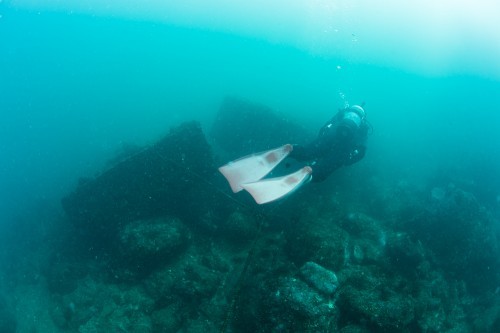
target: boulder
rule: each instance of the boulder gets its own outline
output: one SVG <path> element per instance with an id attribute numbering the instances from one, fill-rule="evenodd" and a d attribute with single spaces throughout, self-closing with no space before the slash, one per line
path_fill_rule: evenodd
<path id="1" fill-rule="evenodd" d="M 407 297 L 403 294 L 391 289 L 393 281 L 391 281 L 385 276 L 378 272 L 365 269 L 351 267 L 348 272 L 344 272 L 345 277 L 342 283 L 342 289 L 339 293 L 339 298 L 337 303 L 344 321 L 361 324 L 369 328 L 370 332 L 405 332 L 415 318 L 415 301 L 411 297 Z"/>
<path id="2" fill-rule="evenodd" d="M 218 235 L 225 238 L 229 242 L 233 244 L 240 245 L 246 245 L 249 241 L 253 241 L 257 235 L 258 229 L 258 222 L 255 217 L 244 213 L 240 211 L 236 211 L 229 215 L 227 219 L 221 222 L 219 226 Z"/>
<path id="3" fill-rule="evenodd" d="M 137 332 L 146 333 L 152 331 L 150 315 L 154 308 L 154 302 L 138 287 L 121 288 L 113 284 L 106 284 L 88 277 L 78 281 L 78 288 L 71 293 L 55 299 L 54 306 L 51 312 L 52 318 L 57 325 L 64 331 L 79 332 Z"/>
<path id="4" fill-rule="evenodd" d="M 120 263 L 131 271 L 135 271 L 143 275 L 147 274 L 154 268 L 171 261 L 187 247 L 190 238 L 190 234 L 187 228 L 178 218 L 170 217 L 155 218 L 157 219 L 135 221 L 125 226 L 119 233 L 117 251 L 117 257 L 121 258 Z"/>
<path id="5" fill-rule="evenodd" d="M 285 278 L 283 282 L 278 290 L 275 294 L 277 301 L 281 303 L 281 305 L 293 311 L 298 315 L 310 319 L 314 319 L 321 316 L 325 316 L 334 311 L 334 304 L 324 297 L 302 280 L 294 278 Z"/>
<path id="6" fill-rule="evenodd" d="M 432 200 L 426 209 L 412 219 L 407 221 L 405 227 L 416 242 L 421 242 L 424 247 L 432 251 L 438 264 L 451 278 L 465 281 L 469 290 L 477 293 L 492 292 L 497 288 L 500 275 L 500 251 L 499 240 L 495 231 L 496 221 L 477 200 L 473 194 L 454 187 L 450 186 L 439 200 Z"/>
<path id="7" fill-rule="evenodd" d="M 317 291 L 327 296 L 333 296 L 338 286 L 338 281 L 337 277 L 334 272 L 330 271 L 319 265 L 313 262 L 307 262 L 301 267 L 300 272 L 302 279 Z"/>
<path id="8" fill-rule="evenodd" d="M 315 287 L 304 281 L 304 278 L 298 278 L 291 276 L 278 279 L 278 287 L 276 291 L 270 295 L 264 305 L 269 329 L 276 332 L 280 331 L 287 332 L 332 332 L 337 331 L 338 310 L 335 305 L 335 301 L 333 297 L 327 295 Z M 303 272 L 309 270 L 313 271 L 313 275 L 318 273 L 318 267 L 309 262 Z M 314 280 L 309 276 L 308 281 Z M 305 273 L 300 273 L 300 277 Z"/>
<path id="9" fill-rule="evenodd" d="M 164 215 L 174 215 L 186 219 L 197 220 L 205 206 L 199 202 L 209 205 L 209 197 L 210 184 L 202 179 L 209 179 L 216 173 L 210 148 L 198 123 L 190 122 L 173 129 L 169 134 L 159 141 L 115 165 L 93 179 L 82 181 L 74 191 L 61 200 L 66 213 L 75 224 L 91 232 L 93 240 L 101 237 L 104 242 L 109 242 L 109 237 L 114 235 L 120 227 L 138 219 L 148 219 Z"/>

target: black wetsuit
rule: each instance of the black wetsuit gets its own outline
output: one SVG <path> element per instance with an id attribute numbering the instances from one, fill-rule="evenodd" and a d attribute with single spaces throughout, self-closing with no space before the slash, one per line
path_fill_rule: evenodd
<path id="1" fill-rule="evenodd" d="M 366 139 L 368 134 L 369 126 L 364 118 L 358 127 L 353 127 L 352 124 L 345 120 L 344 115 L 347 109 L 340 111 L 320 129 L 318 137 L 308 145 L 295 145 L 289 156 L 299 161 L 307 161 L 313 170 L 312 177 L 312 181 L 317 182 L 323 181 L 335 170 L 344 165 L 350 165 L 360 160 L 364 157 L 366 150 Z"/>

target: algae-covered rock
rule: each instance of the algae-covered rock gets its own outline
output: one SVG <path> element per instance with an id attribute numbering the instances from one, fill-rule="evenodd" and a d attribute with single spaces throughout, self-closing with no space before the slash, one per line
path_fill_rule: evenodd
<path id="1" fill-rule="evenodd" d="M 271 275 L 259 284 L 260 288 L 256 290 L 259 301 L 258 306 L 250 311 L 255 312 L 253 318 L 260 318 L 263 322 L 261 327 L 262 331 L 285 332 L 291 331 L 304 332 L 335 332 L 337 327 L 338 310 L 335 304 L 335 292 L 338 282 L 334 273 L 313 262 L 307 262 L 298 272 L 294 273 L 289 272 L 282 277 L 276 278 Z M 253 284 L 258 285 L 258 281 Z"/>
<path id="2" fill-rule="evenodd" d="M 255 218 L 239 211 L 235 211 L 223 222 L 221 224 L 219 228 L 219 235 L 223 237 L 230 242 L 234 244 L 244 244 L 254 239 L 257 233 L 258 229 L 258 224 Z"/>
<path id="3" fill-rule="evenodd" d="M 205 260 L 206 256 L 198 253 L 188 252 L 182 256 L 172 265 L 166 266 L 152 273 L 144 282 L 144 286 L 146 291 L 155 301 L 158 306 L 163 307 L 181 301 L 185 304 L 193 302 L 199 303 L 213 296 L 222 279 L 222 274 L 220 270 L 223 265 L 213 266 L 213 261 Z"/>
<path id="4" fill-rule="evenodd" d="M 411 236 L 433 252 L 438 264 L 451 278 L 463 280 L 467 283 L 469 289 L 474 292 L 479 293 L 487 291 L 492 292 L 497 288 L 500 277 L 500 251 L 499 240 L 495 231 L 496 220 L 482 207 L 473 194 L 450 186 L 441 200 L 435 200 L 429 203 L 428 209 L 406 222 L 406 227 Z"/>
<path id="5" fill-rule="evenodd" d="M 181 250 L 185 248 L 190 237 L 189 232 L 185 225 L 177 218 L 170 217 L 163 217 L 151 220 L 140 220 L 129 224 L 123 228 L 119 235 L 120 247 L 120 252 L 126 259 L 134 264 L 141 263 L 148 263 L 151 265 L 160 264 L 171 259 L 177 255 Z"/>
<path id="6" fill-rule="evenodd" d="M 346 264 L 352 263 L 357 264 L 381 264 L 386 260 L 385 255 L 388 233 L 381 222 L 365 214 L 355 212 L 349 214 L 340 220 L 342 228 L 348 232 L 349 236 L 349 241 L 345 248 L 346 260 Z"/>
<path id="7" fill-rule="evenodd" d="M 404 332 L 409 326 L 415 317 L 414 309 L 415 305 L 413 298 L 396 291 L 397 286 L 394 281 L 390 280 L 381 273 L 373 272 L 367 269 L 363 270 L 360 268 L 352 268 L 347 272 L 343 272 L 342 288 L 339 294 L 339 298 L 337 303 L 340 309 L 343 320 L 355 323 L 362 323 L 373 332 Z"/>
<path id="8" fill-rule="evenodd" d="M 294 228 L 290 228 L 285 234 L 287 238 L 286 249 L 288 255 L 293 262 L 301 267 L 305 262 L 312 261 L 321 265 L 327 268 L 340 268 L 347 263 L 349 259 L 346 253 L 348 251 L 349 239 L 348 233 L 333 222 L 321 219 L 314 220 L 306 220 Z"/>
<path id="9" fill-rule="evenodd" d="M 420 271 L 419 267 L 425 262 L 425 250 L 421 242 L 412 240 L 406 233 L 399 232 L 393 234 L 387 238 L 386 254 L 390 260 L 391 265 L 390 268 L 404 275 L 410 277 L 415 277 Z"/>
<path id="10" fill-rule="evenodd" d="M 300 279 L 292 276 L 288 276 L 277 280 L 277 289 L 273 292 L 267 295 L 264 294 L 264 300 L 262 304 L 262 313 L 261 318 L 265 319 L 265 328 L 261 331 L 284 332 L 335 332 L 337 327 L 338 311 L 334 303 L 334 299 L 325 295 L 313 288 L 307 283 Z"/>
<path id="11" fill-rule="evenodd" d="M 187 322 L 182 332 L 186 332 L 193 333 L 197 332 L 210 333 L 220 333 L 221 331 L 220 327 L 215 323 L 213 321 L 209 320 L 206 318 L 200 317 L 202 318 L 196 318 Z"/>
<path id="12" fill-rule="evenodd" d="M 349 325 L 342 327 L 342 329 L 338 332 L 343 333 L 371 333 L 369 330 L 361 326 L 349 324 Z"/>
<path id="13" fill-rule="evenodd" d="M 363 213 L 357 212 L 350 212 L 339 221 L 341 225 L 347 232 L 354 237 L 377 240 L 383 245 L 385 241 L 385 229 L 383 225 L 380 221 L 373 218 Z"/>
<path id="14" fill-rule="evenodd" d="M 333 296 L 338 287 L 338 281 L 337 277 L 334 272 L 330 271 L 319 265 L 313 262 L 307 262 L 301 267 L 300 272 L 302 279 L 311 286 L 311 287 L 327 296 Z"/>
<path id="15" fill-rule="evenodd" d="M 151 319 L 147 316 L 130 317 L 125 313 L 115 311 L 110 314 L 108 318 L 105 319 L 97 317 L 93 317 L 86 323 L 78 328 L 78 333 L 114 332 L 123 332 L 146 333 L 153 333 L 151 322 Z"/>
<path id="16" fill-rule="evenodd" d="M 375 291 L 361 291 L 348 287 L 343 291 L 341 299 L 343 303 L 342 308 L 346 310 L 350 317 L 357 318 L 369 321 L 369 327 L 373 327 L 374 330 L 385 332 L 398 332 L 405 331 L 414 319 L 413 304 L 412 300 L 397 294 L 393 294 L 387 298 L 383 297 Z"/>
<path id="17" fill-rule="evenodd" d="M 48 267 L 46 276 L 47 278 L 47 285 L 50 292 L 60 294 L 65 294 L 69 293 L 73 291 L 77 288 L 78 279 L 83 278 L 86 273 L 84 265 L 78 262 L 69 262 L 65 261 L 53 260 Z"/>
<path id="18" fill-rule="evenodd" d="M 164 308 L 154 311 L 151 316 L 153 332 L 161 333 L 165 333 L 176 332 L 181 328 L 182 322 L 182 315 L 180 312 L 179 308 L 175 303 Z"/>
<path id="19" fill-rule="evenodd" d="M 231 277 L 226 259 L 222 257 L 218 249 L 204 248 L 202 252 L 195 252 L 191 248 L 173 263 L 155 271 L 142 282 L 146 292 L 154 301 L 156 311 L 152 315 L 152 321 L 155 332 L 198 332 L 196 328 L 205 327 L 202 331 L 211 332 L 215 326 L 221 324 L 228 309 L 226 298 L 234 286 L 228 281 Z"/>
<path id="20" fill-rule="evenodd" d="M 110 259 L 110 269 L 108 272 L 110 279 L 116 282 L 136 282 L 142 279 L 158 268 L 174 261 L 189 247 L 191 234 L 188 228 L 177 218 L 168 216 L 158 218 L 149 220 L 137 220 L 125 226 L 118 234 L 113 249 L 113 255 Z"/>
<path id="21" fill-rule="evenodd" d="M 443 332 L 469 332 L 471 317 L 467 317 L 464 312 L 464 306 L 467 302 L 465 297 L 466 287 L 464 282 L 460 281 L 448 281 L 444 278 L 443 273 L 435 271 L 429 271 L 426 276 L 420 276 L 417 284 L 413 287 L 417 291 L 414 296 L 415 302 L 415 320 L 420 330 L 424 332 L 430 332 L 434 333 Z M 474 332 L 479 332 L 482 330 L 471 330 Z M 473 307 L 477 308 L 478 304 Z"/>
<path id="22" fill-rule="evenodd" d="M 329 313 L 333 313 L 334 305 L 329 299 L 323 296 L 316 290 L 310 287 L 308 284 L 301 280 L 294 278 L 285 278 L 275 295 L 276 299 L 283 305 L 297 312 L 297 314 L 308 318 L 313 319 L 319 316 L 324 316 Z"/>
<path id="23" fill-rule="evenodd" d="M 300 224 L 287 231 L 287 250 L 291 258 L 296 264 L 301 265 L 308 261 L 313 261 L 327 268 L 333 268 L 337 270 L 347 265 L 354 264 L 383 264 L 387 259 L 385 255 L 388 233 L 380 222 L 364 214 L 358 213 L 351 213 L 346 216 L 329 220 L 325 218 L 310 217 L 302 219 Z"/>
<path id="24" fill-rule="evenodd" d="M 133 287 L 122 289 L 116 285 L 101 283 L 90 278 L 86 278 L 79 281 L 78 288 L 73 292 L 63 296 L 56 300 L 55 307 L 51 312 L 54 322 L 63 329 L 69 329 L 70 331 L 87 332 L 139 332 L 144 333 L 151 332 L 151 322 L 149 316 L 153 309 L 154 303 L 144 292 L 141 288 Z"/>
<path id="25" fill-rule="evenodd" d="M 206 140 L 199 123 L 189 122 L 172 129 L 169 134 L 151 146 L 145 148 L 136 154 L 122 161 L 94 178 L 80 183 L 74 192 L 62 199 L 62 204 L 66 213 L 79 229 L 89 232 L 94 242 L 99 241 L 105 245 L 109 241 L 109 237 L 116 234 L 117 229 L 137 219 L 148 219 L 164 215 L 174 215 L 186 220 L 197 220 L 205 211 L 205 207 L 209 205 L 212 191 L 211 185 L 206 182 L 199 182 L 200 178 L 210 178 L 216 172 L 210 146 Z M 206 200 L 199 200 L 202 196 Z"/>

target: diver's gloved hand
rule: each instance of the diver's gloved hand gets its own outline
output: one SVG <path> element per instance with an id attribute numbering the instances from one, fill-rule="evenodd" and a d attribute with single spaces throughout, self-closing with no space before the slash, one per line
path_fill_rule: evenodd
<path id="1" fill-rule="evenodd" d="M 356 149 L 352 151 L 349 155 L 349 159 L 351 160 L 355 158 L 360 153 L 358 149 Z"/>
<path id="2" fill-rule="evenodd" d="M 349 154 L 346 162 L 345 165 L 350 165 L 357 162 L 363 158 L 365 154 L 367 148 L 361 145 L 352 150 Z"/>

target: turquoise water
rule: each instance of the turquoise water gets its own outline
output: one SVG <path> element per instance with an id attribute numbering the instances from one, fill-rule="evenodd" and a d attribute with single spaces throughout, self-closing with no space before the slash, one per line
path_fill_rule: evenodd
<path id="1" fill-rule="evenodd" d="M 234 21 L 219 24 L 189 23 L 185 21 L 150 19 L 144 16 L 110 14 L 88 11 L 53 10 L 21 6 L 15 1 L 2 2 L 0 6 L 0 229 L 4 234 L 26 235 L 32 231 L 30 222 L 44 219 L 46 214 L 61 216 L 60 199 L 75 189 L 80 177 L 92 177 L 108 167 L 107 162 L 128 147 L 152 144 L 175 126 L 190 120 L 199 121 L 207 134 L 225 96 L 236 96 L 271 107 L 285 118 L 301 124 L 313 133 L 339 109 L 349 104 L 365 103 L 367 118 L 373 126 L 366 156 L 355 168 L 356 184 L 411 184 L 429 196 L 455 186 L 473 194 L 481 206 L 498 221 L 500 213 L 500 79 L 494 54 L 479 55 L 466 47 L 451 48 L 453 63 L 443 63 L 438 59 L 431 60 L 436 43 L 414 49 L 423 52 L 421 56 L 403 48 L 413 43 L 393 44 L 382 35 L 365 28 L 341 31 L 343 35 L 338 45 L 324 44 L 313 46 L 303 41 L 305 32 L 297 31 L 297 40 L 293 40 L 293 27 L 286 26 L 266 34 L 273 18 L 262 18 L 267 25 L 259 26 L 259 18 L 255 18 L 256 29 L 230 28 Z M 0 251 L 9 259 L 17 240 Z M 0 279 L 0 294 L 15 282 Z M 370 199 L 370 186 L 361 187 L 363 199 Z M 496 46 L 476 46 L 475 50 L 497 50 Z M 16 259 L 15 264 L 3 260 L 3 266 L 13 267 L 23 260 Z M 474 42 L 496 43 L 494 40 L 481 39 Z"/>
<path id="2" fill-rule="evenodd" d="M 463 169 L 464 177 L 492 188 L 487 200 L 494 202 L 500 191 L 498 171 L 500 148 L 500 117 L 495 110 L 499 102 L 500 80 L 471 74 L 435 76 L 356 61 L 341 55 L 319 55 L 288 44 L 208 29 L 170 25 L 166 23 L 42 10 L 29 10 L 3 6 L 0 32 L 2 53 L 0 87 L 2 167 L 1 182 L 1 216 L 12 216 L 29 205 L 47 199 L 53 200 L 69 189 L 78 175 L 92 175 L 124 144 L 144 144 L 156 139 L 171 126 L 186 120 L 199 120 L 208 128 L 224 95 L 236 95 L 268 105 L 314 130 L 346 103 L 354 104 L 365 100 L 369 118 L 375 129 L 367 159 L 385 170 L 416 175 L 448 164 Z"/>

